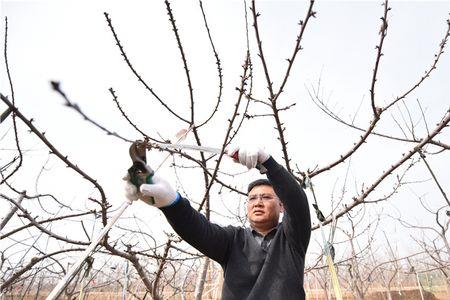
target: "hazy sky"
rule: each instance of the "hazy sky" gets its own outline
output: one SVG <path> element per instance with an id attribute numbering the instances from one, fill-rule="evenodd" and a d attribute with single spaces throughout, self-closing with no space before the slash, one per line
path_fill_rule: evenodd
<path id="1" fill-rule="evenodd" d="M 132 64 L 145 80 L 176 112 L 188 118 L 189 100 L 184 71 L 164 3 L 159 1 L 2 1 L 1 15 L 8 18 L 8 59 L 14 86 L 17 106 L 65 154 L 103 186 L 111 203 L 117 207 L 122 200 L 121 178 L 129 165 L 128 144 L 109 136 L 85 122 L 77 113 L 63 106 L 63 100 L 50 89 L 49 80 L 60 81 L 65 92 L 89 116 L 109 129 L 132 139 L 141 138 L 121 117 L 107 89 L 114 88 L 122 105 L 136 123 L 150 135 L 160 134 L 168 139 L 186 125 L 172 118 L 136 79 L 123 60 L 107 25 L 103 12 L 108 12 L 119 37 Z M 369 90 L 383 10 L 380 1 L 316 1 L 317 18 L 310 20 L 302 44 L 304 48 L 299 54 L 281 100 L 282 106 L 297 103 L 291 111 L 282 115 L 285 121 L 292 159 L 302 171 L 327 164 L 349 149 L 361 134 L 336 123 L 325 115 L 309 100 L 308 91 L 320 81 L 323 94 L 330 106 L 347 120 L 351 119 L 363 100 L 360 111 L 355 120 L 358 125 L 367 128 L 370 118 Z M 402 94 L 415 84 L 432 62 L 445 32 L 450 10 L 450 1 L 392 1 L 388 31 L 376 90 L 377 100 L 380 106 Z M 228 119 L 235 100 L 246 49 L 244 5 L 242 1 L 205 1 L 204 5 L 213 38 L 222 63 L 224 79 L 224 93 L 220 111 L 207 128 L 201 130 L 204 145 L 219 147 L 222 143 Z M 218 82 L 215 64 L 197 1 L 172 1 L 172 5 L 191 73 L 196 103 L 196 123 L 202 122 L 213 108 L 217 93 Z M 47 164 L 37 186 L 38 191 L 55 193 L 68 203 L 83 207 L 87 196 L 97 196 L 96 191 L 55 159 L 39 141 L 22 130 L 23 148 L 27 150 L 21 179 L 13 180 L 20 188 L 36 192 L 35 182 L 43 164 Z M 304 18 L 308 2 L 303 1 L 257 1 L 263 46 L 274 83 L 278 87 L 299 30 L 298 21 Z M 352 159 L 345 203 L 349 202 L 364 182 L 367 186 L 412 146 L 373 137 Z M 445 52 L 434 73 L 420 88 L 407 99 L 413 119 L 418 122 L 421 116 L 416 100 L 421 100 L 430 129 L 442 118 L 450 103 L 450 56 Z M 415 220 L 421 219 L 422 211 L 415 195 L 423 195 L 433 208 L 445 204 L 421 165 L 415 169 L 409 179 L 416 181 L 428 180 L 423 184 L 408 186 L 387 205 L 368 208 L 371 213 L 387 212 L 397 208 Z M 246 123 L 237 140 L 264 146 L 281 162 L 281 154 L 271 119 L 252 119 Z M 341 188 L 347 168 L 346 164 L 315 181 L 319 201 L 324 210 L 329 213 L 331 196 Z M 255 45 L 254 32 L 249 30 L 255 77 L 254 97 L 267 100 L 268 95 Z M 181 184 L 192 199 L 199 201 L 203 190 L 196 188 L 201 177 L 189 176 L 194 171 L 186 170 L 180 173 Z M 0 125 L 0 135 L 9 134 L 0 143 L 0 165 L 5 163 L 12 147 L 11 122 Z M 443 183 L 450 180 L 449 155 L 444 153 L 430 160 Z M 391 116 L 402 122 L 399 110 L 394 108 L 380 125 L 379 130 L 403 136 Z M 144 218 L 161 218 L 156 211 L 137 203 L 128 212 Z M 10 95 L 4 62 L 0 70 L 0 92 Z M 160 172 L 181 189 L 169 164 Z M 251 171 L 240 177 L 240 181 L 232 183 L 242 186 L 258 173 Z M 226 169 L 242 173 L 245 169 L 226 160 Z M 426 135 L 425 126 L 419 121 L 416 133 L 420 138 Z M 159 152 L 150 154 L 151 162 L 160 162 L 163 156 Z M 448 143 L 450 136 L 448 128 L 438 139 Z M 264 106 L 253 105 L 252 110 L 264 113 Z M 223 210 L 218 198 L 212 208 Z M 191 135 L 184 143 L 195 143 Z M 3 40 L 5 30 L 2 24 L 0 32 Z M 223 224 L 231 221 L 219 218 Z M 0 112 L 6 108 L 1 102 Z M 0 211 L 6 206 L 1 202 Z"/>

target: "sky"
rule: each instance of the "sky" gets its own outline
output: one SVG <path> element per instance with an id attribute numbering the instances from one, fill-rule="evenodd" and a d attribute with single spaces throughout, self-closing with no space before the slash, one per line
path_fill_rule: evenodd
<path id="1" fill-rule="evenodd" d="M 133 140 L 142 138 L 120 115 L 107 89 L 114 88 L 125 111 L 149 135 L 170 138 L 187 125 L 170 116 L 141 85 L 123 60 L 108 27 L 103 13 L 107 11 L 131 62 L 141 76 L 179 114 L 189 117 L 189 100 L 186 80 L 179 53 L 163 1 L 1 1 L 2 26 L 0 30 L 3 41 L 5 35 L 4 20 L 8 18 L 8 60 L 14 87 L 16 104 L 24 115 L 34 119 L 34 123 L 59 150 L 99 182 L 105 189 L 109 201 L 116 208 L 123 200 L 122 177 L 130 164 L 127 143 L 107 135 L 86 122 L 75 111 L 65 107 L 62 98 L 50 89 L 50 80 L 60 81 L 63 91 L 90 117 L 107 128 Z M 299 54 L 280 102 L 282 107 L 296 103 L 290 111 L 282 114 L 293 162 L 303 171 L 328 164 L 350 148 L 360 134 L 330 119 L 313 104 L 307 92 L 320 85 L 320 90 L 330 107 L 349 121 L 358 110 L 355 122 L 365 128 L 370 120 L 369 92 L 383 10 L 380 1 L 316 1 L 317 17 L 310 20 L 302 42 L 303 49 Z M 377 102 L 381 106 L 407 91 L 431 65 L 445 32 L 450 10 L 450 1 L 391 1 L 388 28 L 376 91 Z M 200 131 L 204 146 L 221 147 L 228 119 L 233 109 L 247 46 L 244 3 L 240 1 L 205 1 L 204 5 L 212 36 L 223 67 L 224 87 L 220 110 L 208 126 Z M 217 93 L 218 80 L 214 57 L 204 27 L 197 1 L 172 1 L 172 6 L 192 77 L 196 107 L 196 124 L 205 119 L 213 108 Z M 23 147 L 26 151 L 23 170 L 13 181 L 19 188 L 32 192 L 52 192 L 71 206 L 82 208 L 90 205 L 85 198 L 98 195 L 91 185 L 82 180 L 49 154 L 45 146 L 29 134 L 21 123 Z M 349 175 L 344 202 L 349 202 L 363 184 L 368 185 L 412 146 L 370 136 L 367 144 L 348 162 L 314 181 L 319 203 L 325 212 L 331 212 L 330 200 L 338 195 L 348 168 Z M 299 30 L 298 22 L 305 16 L 308 3 L 304 1 L 261 1 L 257 3 L 264 52 L 275 86 L 279 86 Z M 398 215 L 415 222 L 432 223 L 433 218 L 425 216 L 416 195 L 422 196 L 432 208 L 437 208 L 445 203 L 422 165 L 418 164 L 408 176 L 408 180 L 421 183 L 406 186 L 387 203 L 368 207 L 366 213 L 372 219 L 381 212 Z M 427 135 L 416 100 L 421 102 L 430 129 L 440 120 L 449 106 L 450 58 L 446 50 L 430 79 L 406 100 L 419 137 Z M 280 162 L 281 152 L 271 120 L 256 118 L 246 122 L 235 142 L 264 147 Z M 169 163 L 158 172 L 195 201 L 199 201 L 203 190 L 198 188 L 201 177 L 198 170 L 178 169 L 179 181 Z M 148 226 L 154 233 L 169 229 L 158 211 L 137 202 L 127 213 L 149 221 Z M 258 99 L 267 99 L 268 94 L 255 44 L 254 32 L 250 28 L 249 37 L 255 76 L 253 96 Z M 239 177 L 223 175 L 227 180 L 243 188 L 257 174 L 225 159 L 224 170 Z M 402 132 L 393 119 L 402 123 L 407 114 L 406 110 L 393 108 L 379 125 L 379 130 L 402 137 Z M 11 121 L 0 124 L 0 136 L 6 136 L 0 143 L 0 164 L 4 164 L 13 152 L 12 125 Z M 446 189 L 450 178 L 449 153 L 442 153 L 428 158 Z M 223 204 L 236 211 L 236 195 L 217 195 L 212 206 L 219 214 L 216 220 L 223 224 L 236 221 L 219 216 L 224 212 Z M 4 62 L 0 66 L 0 92 L 11 95 Z M 405 231 L 386 218 L 383 230 L 389 230 L 394 235 L 405 236 Z M 149 153 L 149 160 L 156 165 L 164 159 L 163 153 Z M 391 186 L 390 178 L 373 196 L 384 194 Z M 449 143 L 450 135 L 447 128 L 437 139 Z M 261 105 L 252 104 L 252 113 L 267 113 Z M 409 245 L 397 245 L 402 252 L 410 251 Z M 187 136 L 185 144 L 195 144 L 193 136 Z M 1 202 L 1 210 L 10 206 Z M 0 102 L 0 112 L 6 108 Z M 0 192 L 8 193 L 3 186 Z"/>

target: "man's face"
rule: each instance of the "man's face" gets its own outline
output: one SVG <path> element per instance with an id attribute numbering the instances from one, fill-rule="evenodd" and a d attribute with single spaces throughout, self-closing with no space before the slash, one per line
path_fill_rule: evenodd
<path id="1" fill-rule="evenodd" d="M 281 202 L 278 198 L 271 186 L 263 185 L 254 187 L 248 194 L 247 211 L 247 215 L 251 225 L 256 229 L 267 230 L 275 227 L 278 223 L 280 213 L 284 210 Z"/>

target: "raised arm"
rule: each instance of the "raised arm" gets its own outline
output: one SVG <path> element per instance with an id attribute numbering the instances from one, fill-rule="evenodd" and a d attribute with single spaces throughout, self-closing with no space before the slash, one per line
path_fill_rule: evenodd
<path id="1" fill-rule="evenodd" d="M 305 253 L 309 243 L 311 232 L 311 224 L 309 206 L 306 195 L 302 188 L 297 181 L 284 167 L 279 164 L 271 157 L 262 165 L 267 169 L 267 177 L 272 184 L 275 192 L 284 205 L 283 227 L 286 235 L 292 244 L 300 251 Z"/>
<path id="2" fill-rule="evenodd" d="M 191 207 L 188 200 L 179 196 L 179 197 L 175 204 L 166 207 L 162 207 L 161 209 L 172 227 L 180 237 L 205 255 L 223 265 L 224 265 L 228 257 L 229 249 L 236 229 L 233 227 L 222 227 L 207 220 L 205 216 L 201 214 Z"/>
<path id="3" fill-rule="evenodd" d="M 202 253 L 212 259 L 218 262 L 222 265 L 226 262 L 229 248 L 235 232 L 234 227 L 222 227 L 208 221 L 203 215 L 199 213 L 190 206 L 189 201 L 181 197 L 171 186 L 167 181 L 162 178 L 154 175 L 151 184 L 141 184 L 139 193 L 136 187 L 131 182 L 127 181 L 125 190 L 127 199 L 131 201 L 141 199 L 148 204 L 160 208 L 173 228 L 183 239 Z M 152 201 L 147 200 L 152 197 Z"/>

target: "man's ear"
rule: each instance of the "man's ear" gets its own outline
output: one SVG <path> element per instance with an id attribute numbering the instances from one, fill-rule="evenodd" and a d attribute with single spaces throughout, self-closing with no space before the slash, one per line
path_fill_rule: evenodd
<path id="1" fill-rule="evenodd" d="M 282 202 L 280 200 L 279 202 L 280 208 L 280 212 L 283 213 L 284 213 L 284 206 Z"/>

